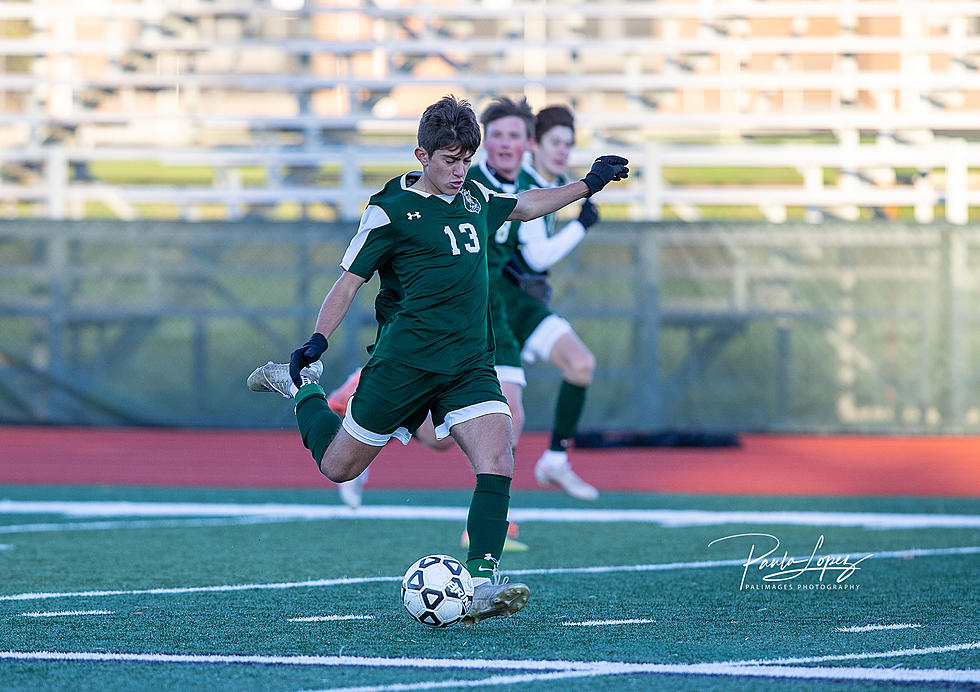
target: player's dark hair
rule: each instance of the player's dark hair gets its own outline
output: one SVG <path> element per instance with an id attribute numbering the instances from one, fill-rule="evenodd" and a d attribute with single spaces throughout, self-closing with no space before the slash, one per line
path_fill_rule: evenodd
<path id="1" fill-rule="evenodd" d="M 418 145 L 430 155 L 440 148 L 472 155 L 480 147 L 481 135 L 476 116 L 469 102 L 451 95 L 447 95 L 425 109 L 419 123 L 418 134 Z"/>
<path id="2" fill-rule="evenodd" d="M 574 137 L 574 117 L 571 110 L 564 105 L 548 106 L 540 111 L 535 120 L 535 138 L 538 142 L 548 131 L 557 126 L 565 126 L 571 128 Z"/>
<path id="3" fill-rule="evenodd" d="M 528 138 L 532 138 L 534 134 L 534 114 L 525 97 L 518 103 L 506 97 L 498 97 L 483 111 L 480 121 L 484 127 L 499 119 L 510 116 L 515 116 L 524 121 Z"/>

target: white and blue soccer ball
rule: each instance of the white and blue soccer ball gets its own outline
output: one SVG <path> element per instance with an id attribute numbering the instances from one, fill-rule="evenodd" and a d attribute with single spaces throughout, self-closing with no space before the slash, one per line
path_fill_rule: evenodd
<path id="1" fill-rule="evenodd" d="M 428 555 L 417 560 L 406 572 L 401 585 L 402 602 L 409 613 L 416 621 L 428 626 L 442 628 L 448 627 L 460 621 L 472 605 L 474 589 L 470 573 L 460 561 L 448 555 Z"/>

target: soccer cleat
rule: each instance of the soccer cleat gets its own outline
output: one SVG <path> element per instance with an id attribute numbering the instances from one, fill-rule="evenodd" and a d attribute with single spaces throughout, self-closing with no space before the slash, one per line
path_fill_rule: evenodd
<path id="1" fill-rule="evenodd" d="M 256 368 L 247 379 L 248 388 L 253 391 L 262 392 L 279 392 L 285 399 L 293 398 L 297 392 L 297 388 L 290 377 L 288 364 L 269 361 L 266 365 Z M 316 383 L 323 372 L 323 366 L 320 361 L 316 361 L 310 365 L 303 368 L 300 372 L 303 384 Z"/>
<path id="2" fill-rule="evenodd" d="M 463 618 L 462 622 L 469 627 L 489 618 L 501 616 L 510 616 L 522 609 L 526 604 L 530 596 L 529 588 L 521 583 L 508 583 L 506 579 L 500 580 L 496 578 L 492 581 L 477 585 L 474 590 L 473 601 L 471 608 Z"/>
<path id="3" fill-rule="evenodd" d="M 546 450 L 535 466 L 534 473 L 539 485 L 557 484 L 567 494 L 580 500 L 591 501 L 596 500 L 599 494 L 597 489 L 576 475 L 569 464 L 566 452 Z"/>
<path id="4" fill-rule="evenodd" d="M 504 552 L 526 552 L 530 547 L 525 543 L 517 539 L 519 532 L 517 523 L 509 523 L 508 530 L 503 549 Z M 460 546 L 463 548 L 468 548 L 470 544 L 468 532 L 464 529 L 461 537 Z"/>
<path id="5" fill-rule="evenodd" d="M 356 389 L 360 378 L 361 369 L 357 368 L 342 385 L 330 393 L 326 398 L 328 405 L 339 417 L 345 417 L 349 401 Z"/>
<path id="6" fill-rule="evenodd" d="M 369 469 L 366 468 L 358 477 L 352 480 L 338 483 L 338 491 L 343 503 L 352 509 L 357 509 L 362 503 L 363 490 L 369 475 Z"/>

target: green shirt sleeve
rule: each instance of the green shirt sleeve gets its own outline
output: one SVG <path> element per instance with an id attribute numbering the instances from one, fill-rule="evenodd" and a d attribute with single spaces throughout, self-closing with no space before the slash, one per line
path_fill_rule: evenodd
<path id="1" fill-rule="evenodd" d="M 371 278 L 376 270 L 385 262 L 393 246 L 395 233 L 387 213 L 379 206 L 369 205 L 363 213 L 357 233 L 353 237 L 341 262 L 342 268 L 367 280 Z"/>

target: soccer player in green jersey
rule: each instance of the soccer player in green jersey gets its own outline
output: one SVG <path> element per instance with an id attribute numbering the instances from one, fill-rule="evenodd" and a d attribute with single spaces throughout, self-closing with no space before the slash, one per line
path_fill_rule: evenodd
<path id="1" fill-rule="evenodd" d="M 525 152 L 529 151 L 534 132 L 535 116 L 525 98 L 518 102 L 502 96 L 490 103 L 479 116 L 484 129 L 483 147 L 486 158 L 468 170 L 467 179 L 476 181 L 493 192 L 517 193 L 517 179 L 521 172 Z M 522 395 L 526 382 L 521 356 L 521 347 L 510 326 L 503 298 L 495 289 L 507 261 L 517 249 L 519 221 L 508 220 L 492 231 L 486 247 L 490 290 L 490 314 L 495 343 L 495 370 L 512 416 L 512 445 L 515 449 L 523 428 L 524 414 Z M 366 471 L 355 479 L 339 485 L 340 496 L 350 507 L 360 506 L 361 497 L 368 475 Z M 359 374 L 355 373 L 343 385 L 328 396 L 334 410 L 339 412 L 354 389 Z M 451 447 L 435 438 L 431 420 L 426 420 L 415 432 L 415 438 L 432 449 L 441 450 Z M 379 309 L 379 321 L 383 322 L 382 313 L 388 311 Z M 512 537 L 507 542 L 517 545 Z"/>
<path id="2" fill-rule="evenodd" d="M 465 177 L 472 157 L 481 142 L 479 125 L 469 104 L 448 95 L 425 110 L 420 121 L 415 156 L 423 168 L 390 180 L 369 202 L 341 263 L 342 273 L 323 301 L 312 337 L 291 354 L 289 365 L 270 363 L 253 371 L 248 386 L 293 397 L 299 432 L 322 474 L 336 483 L 357 478 L 393 436 L 404 443 L 430 412 L 438 439 L 451 435 L 470 461 L 477 478 L 466 523 L 470 541 L 467 565 L 475 583 L 474 602 L 464 620 L 467 624 L 520 611 L 530 596 L 527 585 L 498 580 L 497 569 L 506 535 L 513 462 L 510 412 L 493 368 L 494 340 L 490 322 L 486 247 L 489 233 L 508 219 L 524 221 L 548 214 L 628 176 L 627 160 L 617 156 L 600 156 L 584 179 L 559 188 L 529 190 L 516 195 L 497 193 Z M 381 326 L 370 360 L 365 365 L 343 421 L 331 408 L 317 380 L 322 369 L 318 362 L 362 285 L 377 271 L 383 292 L 389 291 L 395 299 L 392 317 Z"/>
<path id="3" fill-rule="evenodd" d="M 567 447 L 575 433 L 584 408 L 586 391 L 592 380 L 595 367 L 595 357 L 565 319 L 553 313 L 548 306 L 551 291 L 547 281 L 547 269 L 564 257 L 584 238 L 587 228 L 598 221 L 598 210 L 591 201 L 586 200 L 577 219 L 557 229 L 555 213 L 519 224 L 517 247 L 506 267 L 503 280 L 490 289 L 507 304 L 507 315 L 511 329 L 520 344 L 524 361 L 546 360 L 560 369 L 563 379 L 559 389 L 550 445 L 535 466 L 536 479 L 543 485 L 554 483 L 574 497 L 584 500 L 596 500 L 598 491 L 574 472 L 568 460 Z M 536 117 L 531 166 L 525 164 L 518 180 L 518 189 L 553 188 L 567 184 L 567 162 L 574 140 L 574 120 L 572 112 L 566 106 L 553 106 L 541 110 Z"/>

